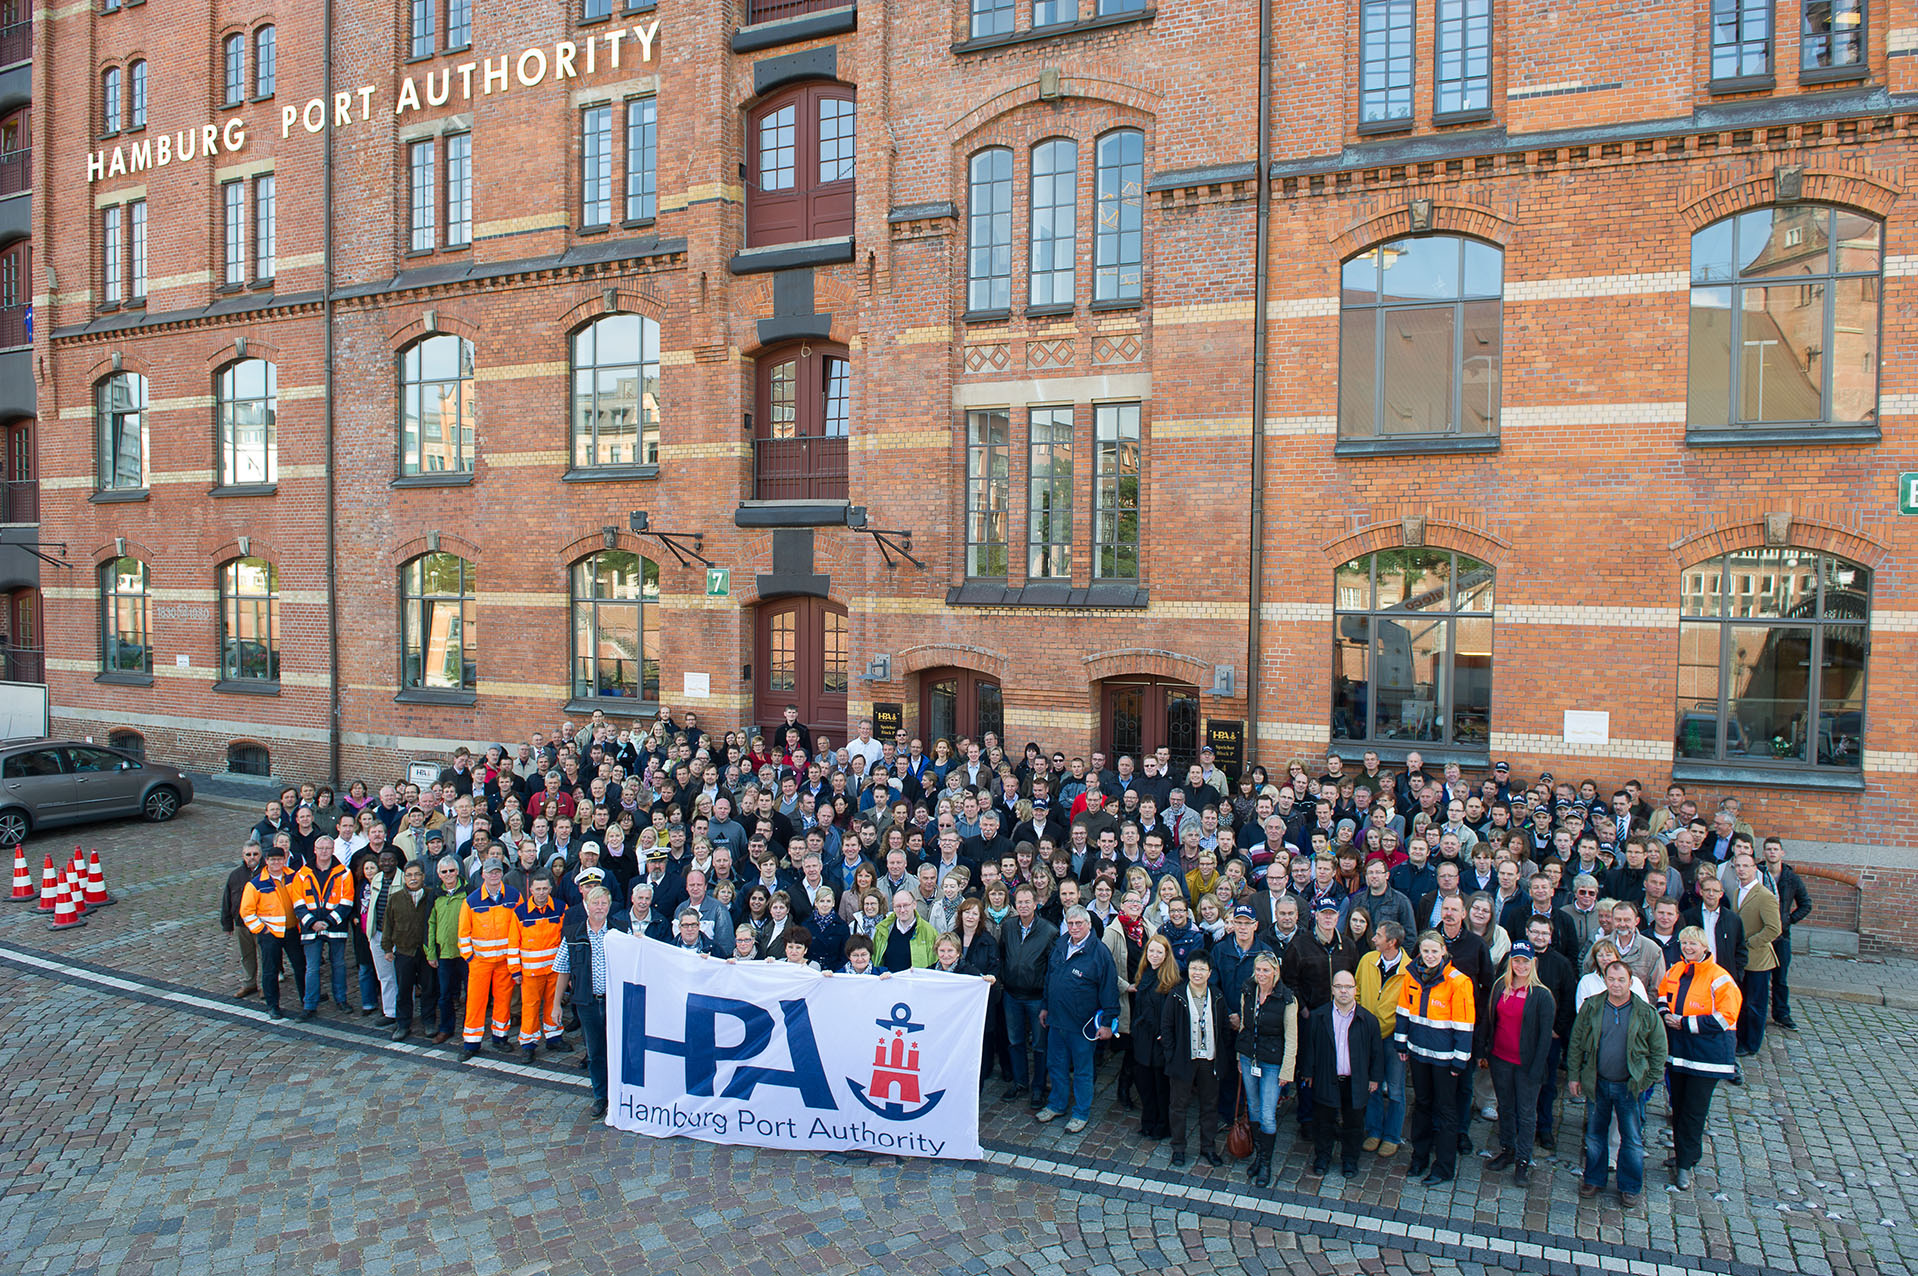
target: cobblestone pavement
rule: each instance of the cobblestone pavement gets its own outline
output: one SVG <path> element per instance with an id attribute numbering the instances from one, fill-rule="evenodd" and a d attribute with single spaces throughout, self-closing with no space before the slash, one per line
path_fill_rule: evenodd
<path id="1" fill-rule="evenodd" d="M 198 804 L 168 826 L 112 825 L 83 831 L 77 840 L 100 849 L 119 902 L 82 929 L 56 935 L 25 905 L 0 908 L 0 1272 L 224 1272 L 267 1263 L 298 1272 L 767 1272 L 1420 1272 L 1628 1273 L 1918 1273 L 1918 1120 L 1908 1103 L 1918 1015 L 1896 1008 L 1805 998 L 1797 1034 L 1772 1033 L 1744 1088 L 1722 1087 L 1696 1189 L 1668 1192 L 1658 1162 L 1663 1101 L 1654 1100 L 1646 1203 L 1628 1214 L 1611 1195 L 1579 1202 L 1571 1137 L 1540 1163 L 1529 1192 L 1482 1179 L 1479 1158 L 1463 1157 L 1458 1181 L 1434 1191 L 1405 1183 L 1406 1157 L 1368 1161 L 1359 1179 L 1311 1178 L 1285 1124 L 1278 1187 L 1254 1193 L 1231 1168 L 1172 1175 L 1162 1145 L 1139 1143 L 1122 1113 L 1104 1113 L 1079 1137 L 991 1099 L 981 1113 L 988 1157 L 975 1165 L 773 1152 L 627 1135 L 586 1120 L 583 1076 L 562 1060 L 529 1068 L 498 1056 L 462 1067 L 448 1050 L 390 1042 L 356 1015 L 268 1026 L 258 1000 L 233 1001 L 238 965 L 214 918 L 246 817 Z M 31 846 L 35 874 L 45 851 L 71 853 L 74 837 L 53 834 Z"/>

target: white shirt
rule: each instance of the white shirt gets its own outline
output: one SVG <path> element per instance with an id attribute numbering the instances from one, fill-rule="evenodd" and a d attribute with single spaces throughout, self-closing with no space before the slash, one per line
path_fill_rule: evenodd
<path id="1" fill-rule="evenodd" d="M 1196 994 L 1188 984 L 1185 992 L 1191 1017 L 1191 1053 L 1194 1060 L 1210 1060 L 1215 1058 L 1217 1046 L 1216 1027 L 1212 1022 L 1212 1002 L 1209 989 L 1204 995 Z"/>
<path id="2" fill-rule="evenodd" d="M 844 746 L 850 759 L 856 757 L 865 759 L 868 773 L 883 758 L 883 746 L 877 739 L 870 739 L 862 741 L 855 739 Z"/>
<path id="3" fill-rule="evenodd" d="M 1701 926 L 1714 961 L 1718 956 L 1716 946 L 1716 924 L 1719 914 L 1719 910 L 1706 910 L 1701 907 Z"/>

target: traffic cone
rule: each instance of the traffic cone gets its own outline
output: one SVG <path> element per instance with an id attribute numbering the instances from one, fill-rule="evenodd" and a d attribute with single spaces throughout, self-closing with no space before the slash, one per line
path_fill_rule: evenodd
<path id="1" fill-rule="evenodd" d="M 76 844 L 73 856 L 69 862 L 69 868 L 83 879 L 86 872 L 86 863 L 81 845 Z"/>
<path id="2" fill-rule="evenodd" d="M 84 898 L 84 877 L 70 865 L 65 876 L 64 885 L 77 915 L 84 916 L 88 910 Z"/>
<path id="3" fill-rule="evenodd" d="M 45 914 L 55 913 L 60 878 L 53 864 L 51 853 L 45 857 L 39 901 L 36 911 Z"/>
<path id="4" fill-rule="evenodd" d="M 97 909 L 117 902 L 115 898 L 107 892 L 103 870 L 96 848 L 90 854 L 86 885 L 83 897 L 87 908 Z"/>
<path id="5" fill-rule="evenodd" d="M 58 931 L 86 925 L 88 921 L 76 910 L 73 898 L 64 882 L 57 898 L 55 916 L 49 924 L 49 929 Z"/>
<path id="6" fill-rule="evenodd" d="M 16 845 L 13 874 L 12 892 L 10 898 L 11 902 L 32 902 L 37 898 L 24 852 L 24 845 Z"/>

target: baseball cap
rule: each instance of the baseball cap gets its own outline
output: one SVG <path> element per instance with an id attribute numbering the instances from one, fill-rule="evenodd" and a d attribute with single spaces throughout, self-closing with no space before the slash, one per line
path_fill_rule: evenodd
<path id="1" fill-rule="evenodd" d="M 268 858 L 286 858 L 288 855 L 288 848 L 276 845 L 267 849 L 265 853 Z"/>
<path id="2" fill-rule="evenodd" d="M 1235 920 L 1242 917 L 1256 919 L 1256 912 L 1250 907 L 1242 904 L 1237 906 L 1233 909 L 1232 915 Z"/>
<path id="3" fill-rule="evenodd" d="M 1494 770 L 1499 771 L 1509 771 L 1510 767 L 1509 763 L 1503 760 L 1494 763 Z"/>
<path id="4" fill-rule="evenodd" d="M 497 860 L 488 859 L 481 867 L 482 873 L 495 872 L 504 873 L 504 864 Z"/>
<path id="5" fill-rule="evenodd" d="M 1339 903 L 1328 898 L 1319 901 L 1315 908 L 1314 912 L 1330 912 L 1335 914 L 1340 911 L 1340 907 Z"/>
<path id="6" fill-rule="evenodd" d="M 1529 959 L 1535 958 L 1535 953 L 1530 943 L 1525 941 L 1512 943 L 1508 956 L 1515 959 L 1521 957 Z"/>

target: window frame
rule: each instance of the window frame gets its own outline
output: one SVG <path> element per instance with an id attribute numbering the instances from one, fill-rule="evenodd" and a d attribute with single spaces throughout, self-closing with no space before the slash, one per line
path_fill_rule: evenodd
<path id="1" fill-rule="evenodd" d="M 220 48 L 222 63 L 222 94 L 218 105 L 223 109 L 241 105 L 245 103 L 247 80 L 246 69 L 247 37 L 244 32 L 229 32 L 221 38 Z"/>
<path id="2" fill-rule="evenodd" d="M 1009 146 L 990 146 L 973 153 L 967 160 L 967 311 L 971 314 L 1010 314 L 1013 270 L 1014 152 Z M 982 178 L 981 165 L 1002 165 L 1003 172 L 987 172 Z M 988 268 L 984 274 L 979 269 L 982 259 Z"/>
<path id="3" fill-rule="evenodd" d="M 128 91 L 125 132 L 133 132 L 145 129 L 148 105 L 149 67 L 147 59 L 134 59 L 128 66 L 126 78 Z"/>
<path id="4" fill-rule="evenodd" d="M 119 66 L 109 66 L 102 71 L 100 79 L 100 98 L 102 109 L 102 137 L 117 136 L 121 131 L 124 118 L 122 97 L 123 89 L 123 72 Z"/>
<path id="5" fill-rule="evenodd" d="M 396 437 L 397 443 L 396 474 L 399 479 L 450 479 L 469 478 L 475 471 L 478 427 L 477 372 L 476 348 L 472 341 L 456 333 L 434 332 L 409 343 L 398 352 L 395 372 L 398 391 Z M 433 387 L 443 388 L 457 386 L 453 454 L 454 466 L 444 469 L 427 469 L 427 392 Z M 453 341 L 454 375 L 453 379 L 426 377 L 427 347 Z M 412 443 L 414 459 L 408 468 L 408 406 L 414 405 L 416 425 Z"/>
<path id="6" fill-rule="evenodd" d="M 134 555 L 108 559 L 100 565 L 98 578 L 100 598 L 99 620 L 101 675 L 106 678 L 150 679 L 153 673 L 151 611 L 152 587 L 150 566 Z M 123 617 L 122 602 L 129 599 L 137 625 L 135 635 L 143 641 L 128 643 L 122 638 L 119 624 Z M 138 565 L 138 590 L 122 591 L 122 563 Z M 126 647 L 139 647 L 142 652 L 140 667 L 128 667 L 117 655 Z"/>
<path id="7" fill-rule="evenodd" d="M 968 410 L 966 417 L 965 544 L 964 576 L 976 580 L 1004 580 L 1010 571 L 1010 529 L 1012 498 L 1011 444 L 1012 440 L 1011 411 L 1004 407 Z M 988 535 L 996 522 L 998 537 Z"/>
<path id="8" fill-rule="evenodd" d="M 275 23 L 266 23 L 256 28 L 253 33 L 253 84 L 255 101 L 267 100 L 275 96 L 277 76 L 277 35 Z"/>
<path id="9" fill-rule="evenodd" d="M 473 194 L 472 131 L 465 130 L 445 134 L 441 139 L 445 144 L 441 151 L 439 193 L 441 203 L 440 220 L 444 229 L 437 246 L 444 251 L 471 247 L 473 222 Z"/>
<path id="10" fill-rule="evenodd" d="M 1093 273 L 1093 305 L 1116 306 L 1143 302 L 1144 234 L 1145 137 L 1142 129 L 1122 127 L 1101 134 L 1094 140 Z M 1124 153 L 1109 163 L 1105 154 L 1111 143 L 1123 147 L 1136 139 L 1138 153 L 1136 163 Z M 1117 216 L 1117 229 L 1107 230 L 1108 211 Z M 1130 195 L 1127 191 L 1128 175 L 1136 168 Z M 1137 225 L 1127 229 L 1128 211 Z M 1133 274 L 1128 287 L 1125 273 L 1129 268 Z M 1109 176 L 1117 188 L 1108 191 Z"/>
<path id="11" fill-rule="evenodd" d="M 1070 404 L 1027 406 L 1026 532 L 1026 579 L 1070 582 L 1073 572 L 1074 445 L 1076 441 L 1076 409 Z M 1042 428 L 1047 436 L 1041 440 Z"/>
<path id="12" fill-rule="evenodd" d="M 968 23 L 969 38 L 976 39 L 1014 34 L 1017 23 L 1018 0 L 970 0 Z M 982 26 L 982 18 L 987 20 Z"/>
<path id="13" fill-rule="evenodd" d="M 146 490 L 150 468 L 150 387 L 146 377 L 139 373 L 123 371 L 109 375 L 96 384 L 94 394 L 96 463 L 95 484 L 97 492 L 137 492 Z M 137 417 L 140 459 L 135 482 L 126 482 L 117 461 L 123 449 L 112 444 L 123 435 L 125 418 Z M 128 407 L 109 409 L 108 400 L 115 386 L 122 384 L 128 388 Z M 109 465 L 108 457 L 113 457 L 116 463 Z"/>
<path id="14" fill-rule="evenodd" d="M 660 322 L 639 312 L 619 311 L 598 315 L 569 334 L 569 371 L 567 412 L 569 473 L 641 474 L 656 471 L 665 409 Z M 600 371 L 635 368 L 638 387 L 633 431 L 634 455 L 632 461 L 600 461 L 601 448 L 599 375 Z M 601 334 L 610 320 L 633 318 L 639 323 L 638 362 L 601 362 Z M 590 368 L 593 372 L 589 432 L 582 437 L 579 387 L 583 370 Z M 648 426 L 645 403 L 649 367 L 657 410 Z M 592 345 L 591 363 L 580 362 L 581 341 L 590 333 Z M 581 462 L 581 441 L 588 442 L 587 461 Z"/>
<path id="15" fill-rule="evenodd" d="M 114 204 L 101 208 L 102 254 L 101 290 L 102 306 L 109 308 L 118 308 L 125 301 L 124 256 L 125 244 L 125 213 L 122 205 Z"/>
<path id="16" fill-rule="evenodd" d="M 416 556 L 400 566 L 398 578 L 400 600 L 399 649 L 400 692 L 459 696 L 477 694 L 477 565 L 452 551 L 434 550 Z M 459 627 L 458 648 L 461 675 L 457 685 L 431 684 L 426 679 L 426 655 L 431 646 L 426 636 L 427 604 L 454 604 Z M 426 593 L 426 562 L 437 557 L 457 564 L 459 593 Z M 419 609 L 418 672 L 409 678 L 408 658 L 414 653 L 410 645 L 409 626 L 415 604 Z"/>
<path id="17" fill-rule="evenodd" d="M 279 613 L 281 599 L 278 566 L 258 556 L 243 556 L 222 562 L 217 569 L 217 586 L 220 598 L 220 643 L 216 666 L 222 683 L 238 683 L 257 688 L 276 687 L 280 684 L 280 653 L 278 645 L 281 629 Z M 265 664 L 260 673 L 246 673 L 246 662 L 238 657 L 239 644 L 250 640 L 238 634 L 241 603 L 259 608 L 254 614 L 256 627 L 263 621 L 265 630 L 264 642 L 256 634 L 252 639 L 265 650 Z M 266 592 L 241 592 L 240 567 L 254 563 L 265 570 Z"/>
<path id="18" fill-rule="evenodd" d="M 1712 92 L 1739 92 L 1772 87 L 1775 83 L 1778 49 L 1775 6 L 1767 0 L 1710 0 L 1706 22 L 1709 81 Z M 1745 64 L 1753 46 L 1762 45 L 1764 65 L 1761 70 L 1747 70 Z M 1721 50 L 1731 50 L 1736 62 L 1728 74 L 1720 74 Z M 1752 38 L 1746 31 L 1748 21 L 1755 22 L 1762 19 L 1764 28 L 1763 38 Z M 1721 14 L 1730 19 L 1732 39 L 1720 39 Z"/>
<path id="19" fill-rule="evenodd" d="M 1143 482 L 1144 436 L 1143 403 L 1136 401 L 1094 403 L 1093 536 L 1092 578 L 1096 581 L 1143 581 Z M 1126 479 L 1132 480 L 1132 495 L 1129 503 L 1124 499 Z M 1130 545 L 1132 571 L 1124 571 L 1125 553 Z M 1132 442 L 1132 466 L 1126 466 L 1126 442 Z M 1128 539 L 1122 534 L 1129 514 L 1133 535 Z"/>
<path id="20" fill-rule="evenodd" d="M 435 0 L 410 0 L 408 17 L 407 50 L 406 61 L 417 61 L 432 57 L 435 51 L 438 19 Z"/>
<path id="21" fill-rule="evenodd" d="M 251 280 L 255 286 L 270 285 L 274 279 L 277 266 L 277 201 L 275 173 L 269 170 L 252 178 L 251 207 L 253 220 L 251 242 L 252 251 Z"/>
<path id="22" fill-rule="evenodd" d="M 235 178 L 220 184 L 222 206 L 223 258 L 221 285 L 222 289 L 239 289 L 247 282 L 248 250 L 250 243 L 250 228 L 248 224 L 249 194 L 246 178 Z"/>
<path id="23" fill-rule="evenodd" d="M 1414 126 L 1416 113 L 1417 15 L 1416 0 L 1359 0 L 1358 81 L 1359 94 L 1357 128 L 1359 133 L 1396 131 Z M 1383 113 L 1372 115 L 1368 104 L 1376 99 L 1383 106 Z M 1397 82 L 1395 67 L 1403 66 L 1403 83 Z M 1382 40 L 1382 54 L 1373 55 L 1372 46 Z M 1384 30 L 1374 32 L 1374 24 L 1385 20 Z M 1383 75 L 1383 83 L 1374 84 L 1373 75 Z"/>
<path id="24" fill-rule="evenodd" d="M 854 87 L 834 80 L 813 79 L 780 88 L 747 110 L 743 144 L 746 152 L 746 247 L 757 248 L 852 235 L 857 182 L 858 137 L 857 94 Z M 821 181 L 822 107 L 828 100 L 851 107 L 851 150 L 844 162 L 851 166 L 850 176 Z M 765 191 L 760 184 L 766 156 L 761 137 L 768 119 L 789 108 L 794 112 L 791 153 L 792 185 Z"/>
<path id="25" fill-rule="evenodd" d="M 603 101 L 582 106 L 579 111 L 580 215 L 579 230 L 584 231 L 603 231 L 611 226 L 613 218 L 613 189 L 614 181 L 612 103 Z"/>
<path id="26" fill-rule="evenodd" d="M 125 304 L 130 307 L 144 306 L 147 297 L 148 275 L 148 202 L 144 197 L 126 203 L 126 237 L 128 252 L 128 262 L 125 277 Z"/>
<path id="27" fill-rule="evenodd" d="M 1435 123 L 1455 123 L 1491 119 L 1493 112 L 1494 53 L 1497 12 L 1495 0 L 1434 0 L 1433 71 L 1433 118 Z M 1458 65 L 1459 73 L 1448 78 L 1446 70 L 1448 56 Z M 1467 70 L 1476 58 L 1482 63 L 1482 71 L 1474 76 Z M 1467 104 L 1475 91 L 1484 95 L 1482 104 Z M 1457 94 L 1461 100 L 1447 106 L 1447 91 Z M 1471 36 L 1475 26 L 1481 30 L 1482 40 L 1475 43 Z M 1457 47 L 1447 50 L 1448 34 L 1458 41 Z M 1482 11 L 1475 17 L 1469 10 L 1476 6 Z M 1459 10 L 1449 17 L 1447 7 Z"/>
<path id="28" fill-rule="evenodd" d="M 214 404 L 217 483 L 222 488 L 271 486 L 277 484 L 277 365 L 268 359 L 254 357 L 232 360 L 217 371 L 214 378 Z M 240 405 L 257 405 L 260 439 L 258 450 L 260 477 L 241 478 Z M 239 394 L 239 378 L 250 375 L 255 364 L 261 376 L 260 394 Z"/>
<path id="29" fill-rule="evenodd" d="M 472 0 L 445 0 L 442 10 L 440 39 L 443 52 L 461 51 L 471 47 L 472 29 Z"/>
<path id="30" fill-rule="evenodd" d="M 623 172 L 622 176 L 624 224 L 630 226 L 654 222 L 657 216 L 657 174 L 658 128 L 657 96 L 653 94 L 643 94 L 623 99 Z"/>
<path id="31" fill-rule="evenodd" d="M 1027 313 L 1066 313 L 1076 307 L 1080 146 L 1076 138 L 1055 135 L 1036 142 L 1028 153 Z M 1068 170 L 1056 166 L 1068 149 L 1071 161 Z M 1045 203 L 1041 202 L 1041 180 L 1051 185 Z M 1059 198 L 1061 179 L 1067 180 L 1065 199 Z M 1043 174 L 1040 167 L 1042 154 L 1050 166 Z M 1047 280 L 1043 298 L 1040 293 L 1041 279 Z M 1062 249 L 1066 265 L 1059 265 Z"/>
<path id="32" fill-rule="evenodd" d="M 635 551 L 613 549 L 596 551 L 569 564 L 569 649 L 568 688 L 570 699 L 609 708 L 642 709 L 660 702 L 662 680 L 658 650 L 659 567 L 656 561 Z M 603 693 L 599 670 L 602 611 L 629 608 L 634 611 L 639 652 L 632 696 Z M 627 555 L 633 560 L 638 583 L 638 596 L 628 599 L 599 593 L 598 563 L 610 555 Z M 591 653 L 581 653 L 582 615 Z M 586 581 L 591 593 L 580 593 L 582 580 Z"/>
<path id="33" fill-rule="evenodd" d="M 407 201 L 406 252 L 408 256 L 430 253 L 438 247 L 438 209 L 439 187 L 437 170 L 439 151 L 437 136 L 410 140 L 405 143 L 406 181 L 404 187 Z"/>
<path id="34" fill-rule="evenodd" d="M 1864 78 L 1870 74 L 1870 0 L 1801 0 L 1799 28 L 1800 58 L 1799 83 L 1817 83 Z M 1816 63 L 1811 60 L 1814 41 L 1823 40 L 1828 50 L 1836 47 L 1838 33 L 1829 24 L 1841 2 L 1855 6 L 1858 19 L 1856 35 L 1857 55 L 1853 61 Z M 1812 32 L 1812 7 L 1820 2 L 1828 11 L 1828 26 L 1824 32 Z"/>

